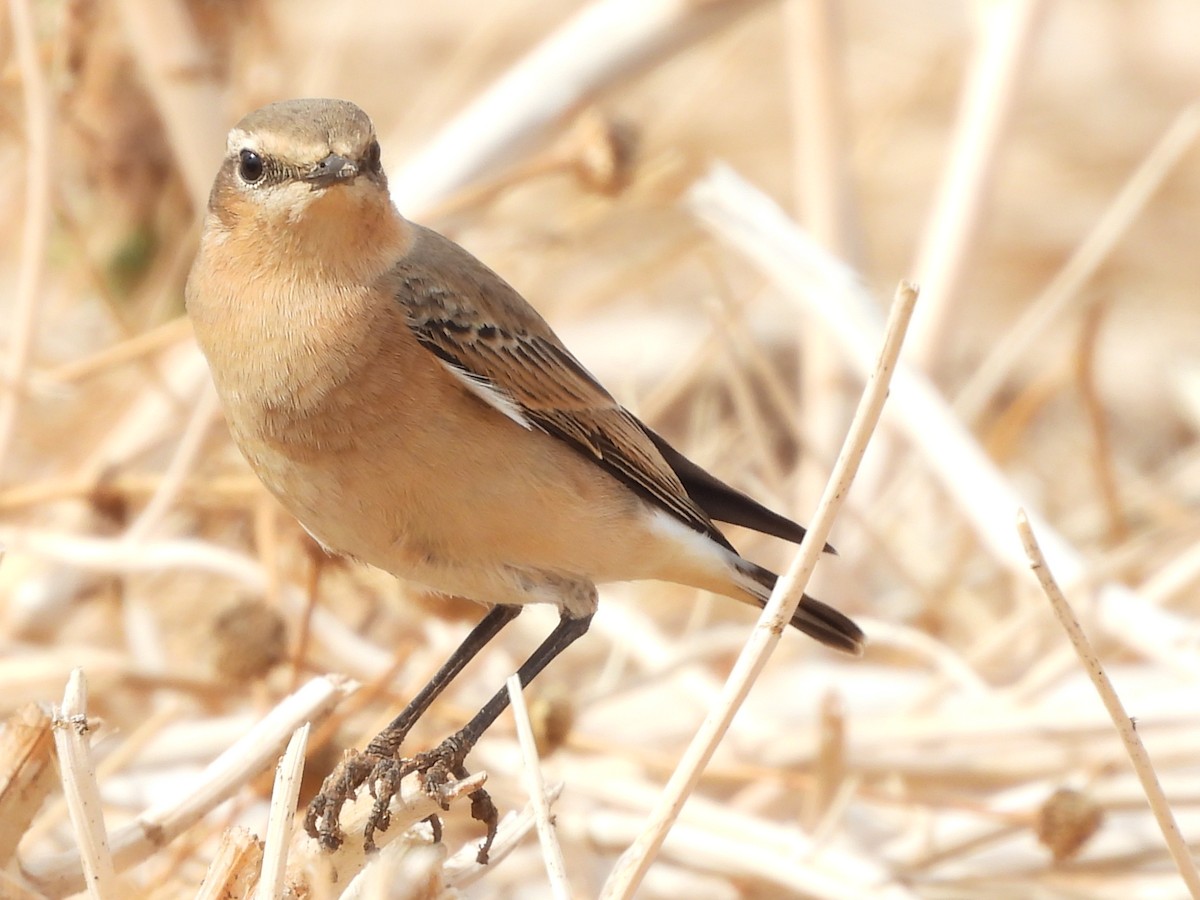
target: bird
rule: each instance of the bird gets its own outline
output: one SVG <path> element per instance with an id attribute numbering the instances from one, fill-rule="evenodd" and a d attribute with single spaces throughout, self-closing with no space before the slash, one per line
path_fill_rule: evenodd
<path id="1" fill-rule="evenodd" d="M 378 797 L 363 840 L 368 848 L 387 823 L 387 803 L 403 775 L 419 770 L 428 783 L 465 775 L 465 755 L 509 702 L 503 688 L 464 727 L 438 746 L 406 760 L 399 751 L 410 727 L 461 669 L 529 603 L 553 604 L 560 612 L 557 626 L 517 672 L 523 686 L 586 631 L 597 606 L 597 584 L 649 579 L 692 586 L 763 607 L 778 576 L 740 555 L 715 522 L 734 524 L 799 544 L 806 529 L 706 472 L 620 404 L 570 352 L 541 315 L 503 278 L 451 239 L 405 218 L 392 202 L 374 124 L 360 106 L 337 98 L 276 101 L 247 114 L 229 132 L 225 155 L 212 188 L 184 298 L 196 339 L 207 360 L 232 438 L 263 485 L 325 550 L 372 565 L 433 593 L 475 599 L 488 610 L 443 668 L 383 732 L 331 774 L 308 810 L 307 829 L 329 849 L 342 843 L 338 812 L 364 783 Z M 851 618 L 805 595 L 790 624 L 837 651 L 860 654 L 866 638 Z M 476 798 L 489 829 L 481 860 L 494 833 L 495 810 L 482 794 Z"/>

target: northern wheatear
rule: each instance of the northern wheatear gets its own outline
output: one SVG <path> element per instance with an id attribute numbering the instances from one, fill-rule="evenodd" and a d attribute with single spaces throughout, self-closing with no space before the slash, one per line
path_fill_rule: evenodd
<path id="1" fill-rule="evenodd" d="M 309 813 L 309 830 L 332 846 L 342 840 L 337 820 L 342 803 L 364 783 L 393 787 L 410 770 L 460 776 L 467 751 L 508 703 L 503 688 L 456 736 L 412 760 L 400 760 L 399 747 L 411 725 L 478 650 L 528 603 L 557 604 L 561 622 L 518 672 L 523 685 L 586 630 L 597 605 L 597 582 L 654 578 L 702 588 L 762 607 L 776 580 L 775 574 L 742 558 L 712 521 L 716 518 L 798 543 L 805 530 L 701 470 L 620 405 L 573 356 L 537 312 L 497 274 L 451 240 L 405 219 L 391 203 L 373 123 L 349 101 L 311 99 L 274 103 L 245 116 L 229 134 L 226 157 L 213 185 L 199 251 L 187 285 L 187 306 L 237 444 L 263 483 L 323 546 L 444 594 L 473 598 L 492 607 L 452 658 L 393 724 L 330 777 Z M 832 647 L 857 654 L 864 637 L 852 620 L 812 598 L 804 598 L 790 624 Z M 375 823 L 386 822 L 387 790 L 381 788 Z"/>

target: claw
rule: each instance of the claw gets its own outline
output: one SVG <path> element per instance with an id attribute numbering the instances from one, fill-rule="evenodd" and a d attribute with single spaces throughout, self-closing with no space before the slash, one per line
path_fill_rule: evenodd
<path id="1" fill-rule="evenodd" d="M 489 861 L 489 853 L 497 833 L 499 818 L 499 811 L 485 789 L 480 788 L 471 793 L 471 814 L 473 819 L 486 825 L 486 832 L 484 841 L 477 852 L 476 859 L 479 864 L 486 865 Z"/>
<path id="2" fill-rule="evenodd" d="M 420 773 L 423 789 L 445 809 L 450 809 L 444 788 L 453 780 L 470 777 L 463 761 L 469 748 L 459 734 L 455 734 L 436 747 L 410 759 L 382 758 L 370 752 L 357 754 L 346 759 L 325 781 L 321 790 L 309 805 L 305 822 L 306 830 L 328 850 L 336 850 L 345 839 L 338 822 L 342 808 L 365 783 L 374 801 L 363 832 L 364 849 L 372 853 L 376 848 L 374 834 L 386 831 L 391 823 L 390 803 L 399 792 L 403 779 L 414 773 Z M 477 856 L 478 862 L 485 863 L 496 834 L 499 818 L 498 811 L 485 789 L 479 788 L 470 793 L 472 817 L 487 826 L 486 836 Z M 428 820 L 432 823 L 435 842 L 441 839 L 441 822 L 434 816 Z"/>
<path id="3" fill-rule="evenodd" d="M 334 851 L 340 847 L 344 839 L 339 821 L 342 808 L 347 802 L 354 799 L 359 789 L 369 778 L 382 761 L 371 754 L 357 753 L 346 758 L 324 781 L 321 790 L 310 803 L 305 817 L 305 828 L 308 834 L 319 842 L 326 851 Z"/>

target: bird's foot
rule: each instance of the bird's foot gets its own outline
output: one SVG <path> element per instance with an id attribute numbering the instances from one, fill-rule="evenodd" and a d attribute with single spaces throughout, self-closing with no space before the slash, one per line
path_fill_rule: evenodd
<path id="1" fill-rule="evenodd" d="M 308 805 L 305 821 L 305 829 L 327 852 L 336 850 L 343 844 L 344 836 L 340 823 L 340 816 L 343 806 L 354 799 L 360 787 L 370 779 L 375 771 L 385 760 L 373 753 L 352 751 L 325 779 L 319 792 Z"/>
<path id="2" fill-rule="evenodd" d="M 469 776 L 463 762 L 472 745 L 461 732 L 448 738 L 436 747 L 410 758 L 384 757 L 370 751 L 354 754 L 342 762 L 326 779 L 320 792 L 309 805 L 305 829 L 328 850 L 336 850 L 345 839 L 338 820 L 344 803 L 353 800 L 362 785 L 367 785 L 374 802 L 363 831 L 364 850 L 375 851 L 374 833 L 386 831 L 391 823 L 390 803 L 399 793 L 403 779 L 414 773 L 420 774 L 422 789 L 444 809 L 449 809 L 448 786 Z M 486 825 L 486 837 L 477 854 L 477 860 L 485 865 L 496 834 L 499 818 L 498 811 L 486 790 L 480 787 L 470 792 L 472 817 Z M 435 842 L 441 838 L 441 824 L 436 815 L 429 818 Z"/>

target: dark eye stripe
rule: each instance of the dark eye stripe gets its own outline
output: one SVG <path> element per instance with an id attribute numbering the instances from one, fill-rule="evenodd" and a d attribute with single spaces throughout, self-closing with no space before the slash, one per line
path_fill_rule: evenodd
<path id="1" fill-rule="evenodd" d="M 258 189 L 294 180 L 301 180 L 303 172 L 297 167 L 286 164 L 274 157 L 249 148 L 243 148 L 230 160 L 230 164 L 236 173 L 237 179 L 243 186 Z"/>

